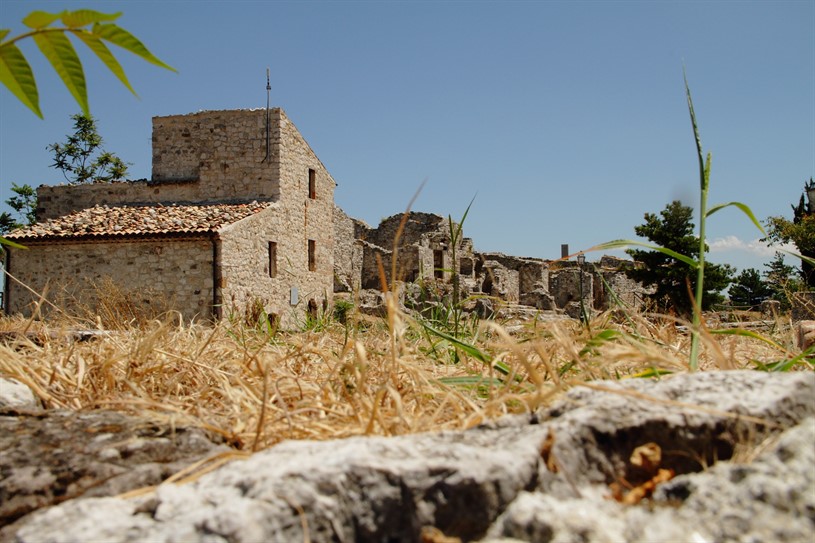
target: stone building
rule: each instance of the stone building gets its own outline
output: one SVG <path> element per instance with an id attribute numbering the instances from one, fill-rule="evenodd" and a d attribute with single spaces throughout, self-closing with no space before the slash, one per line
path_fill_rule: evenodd
<path id="1" fill-rule="evenodd" d="M 27 246 L 27 250 L 7 250 L 6 268 L 14 280 L 7 281 L 5 301 L 8 312 L 30 313 L 37 298 L 32 292 L 44 292 L 61 307 L 95 304 L 99 282 L 109 277 L 121 288 L 138 294 L 144 303 L 166 302 L 188 320 L 217 318 L 233 314 L 265 314 L 289 328 L 331 302 L 334 285 L 334 180 L 282 109 L 212 111 L 153 118 L 153 164 L 151 180 L 128 182 L 39 188 L 38 224 L 9 234 L 7 238 Z"/>
<path id="2" fill-rule="evenodd" d="M 474 294 L 545 310 L 575 314 L 575 307 L 606 309 L 613 294 L 636 306 L 639 288 L 620 273 L 621 263 L 602 260 L 599 266 L 475 252 L 472 240 L 463 236 L 458 225 L 436 214 L 415 212 L 389 217 L 374 228 L 345 214 L 334 202 L 335 181 L 282 109 L 213 111 L 153 118 L 153 172 L 150 180 L 80 185 L 38 187 L 37 224 L 6 236 L 26 246 L 26 250 L 8 249 L 5 264 L 11 278 L 6 282 L 4 301 L 7 312 L 32 314 L 42 292 L 59 308 L 98 307 L 101 285 L 111 282 L 141 305 L 176 309 L 185 320 L 239 317 L 254 320 L 266 317 L 286 328 L 297 328 L 308 316 L 331 307 L 335 293 L 376 292 L 384 281 L 442 286 L 449 294 L 454 277 L 462 298 Z"/>

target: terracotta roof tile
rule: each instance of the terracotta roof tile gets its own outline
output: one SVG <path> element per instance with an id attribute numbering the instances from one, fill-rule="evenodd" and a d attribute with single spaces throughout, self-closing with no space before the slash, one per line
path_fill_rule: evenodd
<path id="1" fill-rule="evenodd" d="M 254 214 L 272 205 L 268 202 L 255 202 L 245 204 L 183 205 L 123 206 L 119 207 L 97 206 L 57 218 L 48 220 L 7 234 L 7 238 L 16 240 L 29 239 L 88 237 L 124 237 L 169 234 L 196 234 L 214 232 L 223 227 Z"/>

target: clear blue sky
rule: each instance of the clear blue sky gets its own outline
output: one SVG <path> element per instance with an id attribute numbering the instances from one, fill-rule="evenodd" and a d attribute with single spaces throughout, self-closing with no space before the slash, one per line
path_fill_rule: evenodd
<path id="1" fill-rule="evenodd" d="M 91 106 L 109 150 L 131 163 L 131 178 L 151 177 L 151 116 L 208 110 L 264 107 L 266 66 L 271 67 L 272 105 L 284 108 L 337 181 L 336 201 L 346 212 L 371 224 L 403 210 L 423 180 L 428 180 L 413 209 L 460 217 L 472 197 L 477 196 L 464 227 L 478 250 L 557 259 L 563 242 L 575 251 L 612 239 L 632 237 L 645 212 L 659 212 L 673 198 L 698 207 L 698 168 L 683 88 L 682 65 L 686 65 L 705 150 L 713 153 L 711 203 L 741 200 L 762 220 L 771 215 L 791 216 L 790 205 L 800 197 L 804 182 L 815 174 L 815 1 L 631 2 L 218 2 L 196 1 L 51 2 L 0 0 L 0 27 L 22 32 L 20 21 L 29 11 L 87 8 L 124 13 L 118 23 L 141 39 L 156 55 L 179 70 L 178 75 L 152 66 L 123 51 L 115 51 L 140 97 L 135 99 L 81 44 L 76 44 L 87 70 Z M 51 167 L 47 144 L 64 140 L 78 107 L 31 41 L 21 45 L 36 74 L 45 120 L 39 120 L 4 88 L 0 89 L 0 201 L 9 197 L 11 183 L 57 184 L 63 177 Z M 712 261 L 759 269 L 773 254 L 750 248 L 760 234 L 740 212 L 731 208 L 713 216 L 709 223 Z"/>

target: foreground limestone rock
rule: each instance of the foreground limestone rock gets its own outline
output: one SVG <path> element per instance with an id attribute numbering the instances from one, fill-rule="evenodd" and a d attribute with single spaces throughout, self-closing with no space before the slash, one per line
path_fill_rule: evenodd
<path id="1" fill-rule="evenodd" d="M 18 381 L 13 379 L 7 379 L 0 377 L 0 410 L 11 409 L 36 410 L 41 408 L 41 403 L 29 387 Z"/>
<path id="2" fill-rule="evenodd" d="M 593 383 L 570 391 L 558 405 L 534 415 L 511 417 L 470 431 L 389 438 L 358 438 L 329 442 L 287 442 L 242 461 L 236 461 L 185 485 L 162 485 L 155 493 L 139 498 L 79 498 L 31 515 L 15 528 L 15 542 L 120 541 L 254 542 L 259 541 L 419 541 L 429 530 L 465 540 L 562 541 L 735 541 L 806 540 L 815 534 L 815 417 L 815 373 L 778 374 L 737 371 L 680 375 L 657 382 L 638 380 Z M 629 461 L 633 449 L 655 442 L 664 453 L 659 468 L 673 470 L 678 476 L 657 486 L 653 498 L 624 505 L 611 499 L 611 484 L 643 485 L 652 475 Z"/>
<path id="3" fill-rule="evenodd" d="M 85 412 L 62 411 L 23 411 L 6 409 L 0 413 L 0 527 L 10 524 L 37 509 L 82 496 L 108 496 L 159 483 L 195 461 L 228 447 L 214 443 L 198 428 L 172 427 L 110 411 Z M 0 530 L 0 538 L 8 538 L 10 529 Z"/>

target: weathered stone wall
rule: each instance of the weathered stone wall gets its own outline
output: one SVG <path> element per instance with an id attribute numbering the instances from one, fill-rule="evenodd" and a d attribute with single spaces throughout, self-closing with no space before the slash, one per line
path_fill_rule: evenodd
<path id="1" fill-rule="evenodd" d="M 482 272 L 483 279 L 481 285 L 481 291 L 488 295 L 498 297 L 507 302 L 518 302 L 520 297 L 519 284 L 519 274 L 517 270 L 509 269 L 498 262 L 494 260 L 488 260 L 483 263 Z"/>
<path id="2" fill-rule="evenodd" d="M 379 266 L 378 261 L 381 261 L 383 267 L 388 277 L 390 274 L 392 252 L 362 240 L 359 240 L 363 248 L 363 258 L 361 272 L 361 287 L 364 289 L 382 289 L 379 271 Z"/>
<path id="3" fill-rule="evenodd" d="M 617 300 L 634 310 L 641 309 L 644 305 L 645 295 L 650 291 L 644 288 L 641 284 L 631 279 L 621 270 L 601 270 L 600 272 L 605 282 L 598 280 L 595 283 L 595 300 L 596 308 L 602 310 L 610 309 L 615 306 Z"/>
<path id="4" fill-rule="evenodd" d="M 583 303 L 586 308 L 594 308 L 594 278 L 593 274 L 585 270 L 580 270 L 576 264 L 566 262 L 572 266 L 563 266 L 559 269 L 550 273 L 550 277 L 549 292 L 554 296 L 555 302 L 558 308 L 565 308 L 570 302 L 581 302 L 581 288 L 583 296 Z"/>
<path id="5" fill-rule="evenodd" d="M 446 281 L 451 281 L 454 263 L 449 221 L 439 215 L 411 211 L 399 237 L 397 279 L 409 281 L 440 279 Z M 366 288 L 379 288 L 380 280 L 375 261 L 376 255 L 391 255 L 395 238 L 403 219 L 403 214 L 398 214 L 383 220 L 377 228 L 370 228 L 367 224 L 356 222 L 354 234 L 357 239 L 364 241 L 364 250 L 370 252 L 364 258 L 360 283 Z M 463 279 L 474 279 L 475 270 L 471 239 L 462 238 L 455 249 L 457 266 L 465 271 Z M 387 267 L 388 277 L 390 281 L 390 267 Z"/>
<path id="6" fill-rule="evenodd" d="M 140 205 L 175 202 L 191 202 L 198 198 L 199 192 L 198 181 L 156 184 L 141 179 L 141 181 L 104 183 L 83 185 L 73 185 L 41 186 L 37 188 L 38 201 L 37 216 L 38 221 L 64 216 L 76 211 L 99 205 L 117 206 L 125 204 Z"/>
<path id="7" fill-rule="evenodd" d="M 140 205 L 160 203 L 201 203 L 275 200 L 279 197 L 281 168 L 280 161 L 283 127 L 292 124 L 280 109 L 270 109 L 270 157 L 266 158 L 266 110 L 253 110 L 207 111 L 191 114 L 153 118 L 153 180 L 77 185 L 42 186 L 38 188 L 38 220 L 45 220 L 97 205 Z"/>
<path id="8" fill-rule="evenodd" d="M 410 212 L 399 240 L 400 245 L 426 244 L 428 236 L 438 237 L 440 241 L 445 240 L 449 243 L 449 226 L 447 219 L 435 214 L 419 212 Z M 383 220 L 376 229 L 370 229 L 366 234 L 365 241 L 392 251 L 395 237 L 403 218 L 403 214 L 397 214 Z"/>
<path id="9" fill-rule="evenodd" d="M 269 111 L 269 157 L 266 156 L 267 112 L 263 109 L 247 110 L 208 111 L 184 115 L 157 117 L 153 118 L 153 162 L 152 177 L 154 182 L 161 182 L 198 179 L 199 198 L 219 200 L 268 200 L 279 196 L 282 125 L 290 122 L 278 107 Z"/>
<path id="10" fill-rule="evenodd" d="M 208 319 L 212 317 L 213 294 L 213 249 L 211 240 L 198 238 L 124 241 L 97 241 L 86 243 L 48 243 L 26 242 L 27 250 L 10 249 L 10 270 L 17 279 L 38 293 L 46 292 L 49 300 L 72 315 L 86 307 L 93 308 L 98 305 L 99 288 L 112 279 L 121 293 L 135 296 L 134 301 L 160 309 L 168 306 L 180 312 L 185 319 L 200 318 Z M 37 297 L 14 280 L 8 282 L 8 312 L 30 315 Z M 43 303 L 43 311 L 50 311 L 50 307 Z"/>
<path id="11" fill-rule="evenodd" d="M 221 260 L 220 275 L 221 295 L 223 303 L 223 316 L 242 317 L 249 316 L 261 306 L 267 315 L 274 315 L 283 328 L 292 329 L 301 326 L 304 322 L 310 300 L 318 310 L 333 301 L 333 253 L 330 246 L 324 243 L 316 243 L 315 267 L 313 271 L 309 269 L 308 254 L 308 241 L 299 236 L 291 236 L 292 223 L 303 219 L 286 212 L 277 204 L 259 213 L 229 226 L 220 232 L 220 246 Z M 276 277 L 270 276 L 269 242 L 276 243 Z M 292 296 L 292 289 L 296 289 L 296 294 Z"/>
<path id="12" fill-rule="evenodd" d="M 262 212 L 225 228 L 221 233 L 222 244 L 221 293 L 224 310 L 234 314 L 249 314 L 260 304 L 268 315 L 275 315 L 283 328 L 295 328 L 303 324 L 308 311 L 326 308 L 333 303 L 334 281 L 334 182 L 330 175 L 292 123 L 282 113 L 279 118 L 279 138 L 280 198 L 277 204 Z M 275 277 L 269 277 L 269 242 L 276 243 L 277 272 Z M 314 246 L 313 265 L 310 261 L 310 243 Z"/>
<path id="13" fill-rule="evenodd" d="M 354 220 L 342 211 L 339 207 L 335 205 L 334 210 L 334 292 L 353 292 L 360 288 L 362 273 L 363 248 L 355 234 L 356 225 Z"/>

